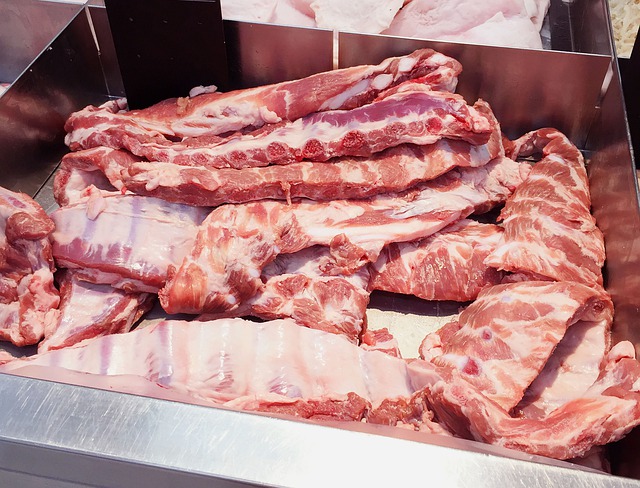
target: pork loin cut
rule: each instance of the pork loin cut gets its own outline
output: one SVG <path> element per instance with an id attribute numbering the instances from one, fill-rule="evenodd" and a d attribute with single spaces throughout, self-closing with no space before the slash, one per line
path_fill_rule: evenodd
<path id="1" fill-rule="evenodd" d="M 541 129 L 529 133 L 514 142 L 508 150 L 512 157 L 527 156 L 542 150 L 543 159 L 535 164 L 528 178 L 506 203 L 500 215 L 505 230 L 501 241 L 493 253 L 487 257 L 486 263 L 498 269 L 514 272 L 526 277 L 581 282 L 589 285 L 602 284 L 602 268 L 605 258 L 604 238 L 589 210 L 591 203 L 586 170 L 581 153 L 563 134 L 553 129 Z"/>
<path id="2" fill-rule="evenodd" d="M 152 307 L 154 295 L 146 293 L 128 293 L 114 288 L 108 285 L 94 284 L 78 279 L 78 273 L 70 270 L 64 270 L 56 276 L 60 287 L 61 302 L 59 307 L 60 313 L 58 320 L 45 330 L 45 337 L 38 345 L 38 353 L 71 346 L 86 339 L 109 334 L 129 332 L 138 319 Z"/>
<path id="3" fill-rule="evenodd" d="M 53 275 L 54 267 L 51 246 L 48 238 L 54 228 L 54 223 L 34 200 L 26 194 L 13 192 L 0 187 L 0 340 L 10 341 L 19 346 L 35 344 L 42 338 L 46 327 L 56 321 L 58 313 L 59 295 L 54 285 Z"/>
<path id="4" fill-rule="evenodd" d="M 241 203 L 254 200 L 308 198 L 314 200 L 325 200 L 368 197 L 380 193 L 403 191 L 421 182 L 433 179 L 456 167 L 479 167 L 504 154 L 499 125 L 487 103 L 477 102 L 476 108 L 489 119 L 492 126 L 492 133 L 487 144 L 475 145 L 463 141 L 442 139 L 433 144 L 421 146 L 405 144 L 391 148 L 366 158 L 342 157 L 325 162 L 303 162 L 262 167 L 237 169 L 230 168 L 218 169 L 201 166 L 188 167 L 168 162 L 148 162 L 126 151 L 100 147 L 69 153 L 64 158 L 55 179 L 55 186 L 58 202 L 67 202 L 82 192 L 82 183 L 101 183 L 70 176 L 97 173 L 108 178 L 111 186 L 138 194 L 157 197 L 171 202 L 202 206 L 217 206 L 224 203 Z M 63 193 L 74 195 L 63 197 Z"/>
<path id="5" fill-rule="evenodd" d="M 127 111 L 125 100 L 108 102 L 100 107 L 90 106 L 71 115 L 64 128 L 68 132 L 65 142 L 73 150 L 103 145 L 116 148 L 130 148 L 134 145 L 154 141 L 167 144 L 170 140 L 214 134 L 221 134 L 288 120 L 294 120 L 319 111 L 355 108 L 374 100 L 381 91 L 410 79 L 420 78 L 432 88 L 454 91 L 461 66 L 456 60 L 429 49 L 420 49 L 408 55 L 386 59 L 379 64 L 353 67 L 321 73 L 297 80 L 224 93 L 207 93 L 189 98 L 168 99 L 144 110 Z"/>
<path id="6" fill-rule="evenodd" d="M 25 366 L 42 366 L 71 370 L 95 375 L 122 376 L 124 381 L 131 377 L 138 377 L 212 404 L 221 404 L 240 409 L 271 411 L 307 417 L 319 416 L 361 419 L 371 409 L 380 406 L 383 401 L 410 399 L 414 392 L 405 361 L 377 351 L 366 351 L 340 336 L 302 327 L 289 320 L 255 323 L 236 318 L 206 322 L 163 321 L 128 333 L 105 336 L 86 341 L 72 348 L 60 349 L 8 363 L 0 368 L 2 372 L 17 372 Z"/>
<path id="7" fill-rule="evenodd" d="M 177 265 L 190 250 L 199 225 L 208 213 L 208 209 L 168 203 L 163 200 L 133 195 L 106 195 L 96 192 L 90 197 L 56 210 L 51 215 L 56 227 L 51 236 L 54 256 L 60 267 L 79 269 L 83 280 L 110 285 L 130 291 L 156 293 L 166 282 L 169 265 Z"/>
<path id="8" fill-rule="evenodd" d="M 484 264 L 485 257 L 494 250 L 500 239 L 503 230 L 498 226 L 465 219 L 449 226 L 427 238 L 412 242 L 392 243 L 385 247 L 377 261 L 372 266 L 372 277 L 369 289 L 386 291 L 416 296 L 426 300 L 450 300 L 464 302 L 473 300 L 483 288 L 500 283 L 504 274 Z"/>
<path id="9" fill-rule="evenodd" d="M 613 319 L 613 304 L 605 291 L 570 282 L 521 282 L 494 286 L 482 291 L 474 302 L 459 315 L 458 319 L 426 337 L 420 348 L 420 355 L 438 365 L 457 370 L 459 375 L 507 412 L 517 405 L 523 397 L 524 392 L 543 369 L 549 358 L 569 327 L 585 322 L 597 323 L 608 329 Z"/>
<path id="10" fill-rule="evenodd" d="M 485 166 L 453 170 L 436 179 L 401 193 L 379 195 L 367 200 L 336 200 L 328 202 L 313 202 L 305 200 L 288 205 L 282 202 L 265 201 L 236 205 L 225 205 L 214 209 L 201 226 L 193 249 L 175 272 L 171 271 L 169 280 L 160 293 L 161 304 L 168 313 L 203 313 L 225 311 L 252 296 L 263 286 L 259 276 L 263 268 L 279 254 L 292 253 L 314 245 L 330 246 L 332 259 L 324 268 L 325 272 L 350 273 L 377 259 L 384 245 L 394 242 L 410 241 L 425 237 L 474 212 L 483 212 L 506 199 L 527 174 L 530 168 L 528 164 L 516 162 L 506 158 L 498 158 Z"/>

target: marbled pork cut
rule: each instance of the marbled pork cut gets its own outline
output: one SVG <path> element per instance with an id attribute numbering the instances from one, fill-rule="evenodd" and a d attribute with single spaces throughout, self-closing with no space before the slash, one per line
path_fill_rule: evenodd
<path id="1" fill-rule="evenodd" d="M 340 336 L 302 327 L 289 320 L 256 323 L 234 318 L 205 322 L 164 321 L 127 333 L 99 337 L 70 348 L 56 350 L 5 364 L 0 371 L 11 372 L 26 366 L 56 367 L 96 375 L 121 375 L 142 377 L 163 387 L 181 392 L 205 401 L 241 409 L 282 411 L 286 405 L 291 411 L 286 413 L 305 415 L 306 410 L 334 404 L 338 414 L 355 410 L 356 419 L 360 419 L 369 408 L 378 406 L 385 400 L 410 398 L 415 391 L 408 375 L 405 361 L 377 351 L 365 351 Z"/>
<path id="2" fill-rule="evenodd" d="M 63 200 L 62 193 L 70 194 L 63 199 L 67 202 L 82 190 L 83 178 L 73 178 L 68 175 L 97 173 L 106 175 L 113 187 L 143 195 L 158 197 L 171 202 L 202 206 L 216 206 L 226 203 L 238 203 L 269 198 L 289 200 L 299 198 L 326 200 L 367 197 L 381 193 L 402 191 L 424 181 L 433 179 L 456 167 L 479 167 L 504 154 L 499 124 L 486 103 L 476 102 L 477 110 L 487 116 L 492 124 L 492 133 L 487 144 L 475 145 L 459 140 L 441 139 L 434 144 L 421 146 L 410 144 L 404 144 L 367 157 L 339 157 L 326 162 L 299 162 L 283 165 L 238 169 L 230 168 L 218 169 L 201 166 L 183 166 L 169 162 L 143 161 L 127 151 L 101 147 L 69 153 L 63 157 L 61 168 L 56 174 L 55 187 L 59 204 Z"/>
<path id="3" fill-rule="evenodd" d="M 51 236 L 54 257 L 59 266 L 79 269 L 83 279 L 97 283 L 107 284 L 130 291 L 155 293 L 166 282 L 169 265 L 178 265 L 191 249 L 199 225 L 208 213 L 208 209 L 168 203 L 162 200 L 134 195 L 103 195 L 94 192 L 91 197 L 56 210 L 50 215 L 57 227 Z"/>
<path id="4" fill-rule="evenodd" d="M 427 300 L 450 300 L 463 302 L 473 300 L 483 288 L 500 283 L 504 274 L 484 264 L 484 259 L 496 246 L 503 231 L 498 225 L 484 224 L 465 219 L 449 226 L 429 237 L 416 241 L 390 244 L 384 248 L 378 260 L 371 265 L 372 277 L 369 289 L 412 295 Z"/>
<path id="5" fill-rule="evenodd" d="M 278 201 L 263 201 L 215 208 L 200 227 L 193 250 L 175 271 L 171 271 L 169 280 L 160 293 L 161 304 L 167 312 L 203 313 L 225 311 L 254 295 L 262 285 L 260 278 L 262 269 L 279 254 L 292 253 L 314 245 L 330 246 L 332 262 L 326 264 L 324 271 L 336 274 L 349 274 L 377 258 L 384 245 L 394 242 L 410 241 L 425 237 L 474 212 L 485 212 L 508 197 L 530 170 L 529 165 L 504 158 L 499 158 L 481 167 L 452 170 L 436 179 L 401 193 L 380 195 L 366 200 L 335 200 L 328 202 L 314 202 L 305 200 L 288 205 Z"/>
<path id="6" fill-rule="evenodd" d="M 54 228 L 54 224 L 41 207 L 29 195 L 14 192 L 0 187 L 0 340 L 10 341 L 19 346 L 35 344 L 43 337 L 45 327 L 56 320 L 58 312 L 59 295 L 54 285 L 53 277 L 54 265 L 49 237 Z"/>
<path id="7" fill-rule="evenodd" d="M 462 140 L 475 145 L 486 144 L 492 133 L 492 121 L 475 106 L 469 106 L 461 96 L 447 92 L 433 91 L 418 82 L 410 82 L 401 90 L 393 90 L 369 104 L 349 110 L 335 110 L 313 113 L 293 121 L 276 124 L 248 134 L 233 136 L 222 142 L 211 144 L 207 138 L 168 145 L 150 142 L 145 144 L 125 145 L 126 149 L 149 160 L 169 162 L 187 166 L 202 166 L 216 168 L 240 168 L 267 166 L 271 164 L 289 164 L 300 160 L 324 161 L 341 156 L 370 156 L 385 149 L 405 143 L 421 145 L 432 144 L 443 138 Z"/>
<path id="8" fill-rule="evenodd" d="M 420 78 L 432 88 L 453 91 L 462 68 L 456 60 L 429 49 L 421 49 L 407 55 L 384 60 L 378 65 L 358 66 L 320 73 L 297 80 L 225 93 L 207 93 L 189 98 L 170 99 L 143 110 L 126 111 L 126 101 L 110 101 L 100 107 L 90 106 L 71 115 L 64 128 L 68 132 L 65 142 L 73 150 L 103 145 L 116 148 L 129 148 L 151 141 L 170 143 L 170 139 L 225 133 L 299 118 L 318 111 L 356 108 L 374 100 L 381 91 L 410 79 Z"/>
<path id="9" fill-rule="evenodd" d="M 541 278 L 562 281 L 575 281 L 590 285 L 602 283 L 602 268 L 605 259 L 604 238 L 589 210 L 591 203 L 586 170 L 581 153 L 563 134 L 553 129 L 541 129 L 529 133 L 514 141 L 508 151 L 514 158 L 542 151 L 543 159 L 535 164 L 528 178 L 507 201 L 500 215 L 505 230 L 501 241 L 493 253 L 487 257 L 486 263 L 498 269 L 509 271 L 536 279 Z"/>
<path id="10" fill-rule="evenodd" d="M 64 270 L 56 276 L 60 289 L 61 301 L 59 309 L 60 313 L 58 320 L 45 329 L 44 339 L 38 344 L 38 353 L 71 346 L 86 339 L 111 334 L 128 332 L 141 316 L 149 310 L 153 303 L 154 295 L 147 293 L 129 293 L 114 288 L 109 285 L 95 284 L 84 281 L 78 278 L 78 273 L 71 270 Z"/>
<path id="11" fill-rule="evenodd" d="M 458 369 L 441 367 L 422 361 L 414 361 L 409 367 L 416 384 L 424 384 L 429 406 L 435 412 L 437 421 L 459 436 L 473 439 L 504 447 L 559 459 L 569 459 L 583 456 L 593 447 L 610 443 L 620 439 L 640 423 L 640 363 L 635 359 L 634 346 L 628 342 L 620 342 L 610 350 L 597 380 L 583 395 L 564 404 L 543 418 L 530 419 L 512 417 L 496 403 L 488 398 L 475 386 L 465 380 Z"/>
<path id="12" fill-rule="evenodd" d="M 592 288 L 574 282 L 521 282 L 494 286 L 482 291 L 476 300 L 459 315 L 458 319 L 446 325 L 442 329 L 427 336 L 420 348 L 420 356 L 440 366 L 456 369 L 461 377 L 476 387 L 488 398 L 508 412 L 519 403 L 525 391 L 543 369 L 554 350 L 569 328 L 581 322 L 598 322 L 609 328 L 613 317 L 613 304 L 604 290 Z"/>
<path id="13" fill-rule="evenodd" d="M 255 295 L 220 315 L 228 317 L 254 316 L 269 320 L 279 318 L 293 318 L 299 325 L 346 336 L 351 342 L 357 343 L 366 326 L 365 318 L 366 310 L 369 300 L 368 284 L 369 280 L 369 271 L 367 267 L 363 267 L 351 275 L 333 276 L 322 271 L 323 264 L 331 260 L 329 248 L 320 246 L 314 246 L 292 254 L 282 254 L 264 268 L 261 279 L 264 283 Z M 203 319 L 217 318 L 216 314 L 206 314 Z"/>

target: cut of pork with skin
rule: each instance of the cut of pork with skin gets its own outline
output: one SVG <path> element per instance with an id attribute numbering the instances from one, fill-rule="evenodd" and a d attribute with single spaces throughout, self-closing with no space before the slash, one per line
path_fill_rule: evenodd
<path id="1" fill-rule="evenodd" d="M 322 271 L 338 274 L 348 274 L 377 259 L 382 248 L 389 243 L 415 240 L 432 234 L 474 212 L 485 212 L 506 199 L 528 174 L 531 166 L 505 158 L 498 158 L 485 166 L 452 170 L 438 178 L 401 193 L 379 195 L 367 200 L 336 200 L 328 202 L 313 202 L 305 200 L 288 205 L 282 202 L 265 201 L 236 205 L 225 205 L 214 209 L 200 227 L 193 250 L 176 271 L 172 270 L 167 284 L 160 292 L 161 304 L 168 313 L 202 313 L 226 311 L 254 295 L 262 285 L 260 275 L 263 268 L 279 254 L 293 253 L 314 245 L 330 246 L 332 260 Z"/>
<path id="2" fill-rule="evenodd" d="M 603 366 L 607 354 L 610 348 L 610 321 L 580 321 L 569 328 L 538 376 L 525 392 L 522 400 L 514 409 L 515 415 L 530 418 L 542 418 L 554 410 L 574 399 L 581 397 L 596 381 Z"/>
<path id="3" fill-rule="evenodd" d="M 18 346 L 32 345 L 42 339 L 46 327 L 57 320 L 59 299 L 59 295 L 54 285 L 53 272 L 55 270 L 51 246 L 48 238 L 54 228 L 54 223 L 34 200 L 26 194 L 13 192 L 0 187 L 0 340 L 9 341 Z"/>
<path id="4" fill-rule="evenodd" d="M 130 291 L 155 293 L 166 282 L 169 265 L 178 265 L 191 249 L 199 225 L 208 213 L 209 209 L 168 203 L 162 200 L 134 195 L 105 195 L 96 192 L 89 198 L 56 210 L 50 215 L 57 227 L 51 236 L 54 257 L 60 267 L 80 269 L 84 280 L 107 284 Z"/>
<path id="5" fill-rule="evenodd" d="M 292 318 L 299 325 L 346 336 L 351 342 L 357 343 L 365 328 L 365 316 L 369 298 L 368 285 L 370 272 L 366 266 L 350 275 L 340 276 L 328 275 L 322 271 L 323 264 L 331 259 L 328 247 L 314 246 L 292 254 L 282 254 L 264 268 L 261 279 L 265 282 L 255 295 L 221 315 L 229 317 L 255 316 L 263 319 Z M 210 314 L 199 319 L 208 320 L 219 317 Z"/>
<path id="6" fill-rule="evenodd" d="M 0 368 L 2 372 L 19 372 L 20 368 L 31 366 L 61 368 L 96 375 L 140 377 L 166 388 L 180 392 L 210 403 L 226 405 L 235 408 L 269 411 L 282 411 L 283 404 L 289 408 L 288 414 L 310 417 L 316 412 L 327 415 L 333 405 L 336 411 L 358 411 L 357 420 L 386 401 L 409 400 L 415 392 L 408 375 L 406 362 L 381 352 L 364 350 L 337 335 L 298 326 L 291 319 L 260 323 L 249 322 L 241 319 L 222 319 L 208 322 L 163 321 L 128 333 L 105 336 L 89 340 L 70 348 L 56 350 L 8 363 Z"/>
<path id="7" fill-rule="evenodd" d="M 378 65 L 359 66 L 319 73 L 302 79 L 224 93 L 208 93 L 191 98 L 170 99 L 143 110 L 126 111 L 126 101 L 108 102 L 100 107 L 90 106 L 71 115 L 64 128 L 68 132 L 65 142 L 73 150 L 103 145 L 116 148 L 121 148 L 152 141 L 170 143 L 170 139 L 225 133 L 300 118 L 315 112 L 328 110 L 351 109 L 373 101 L 381 91 L 410 79 L 420 78 L 432 88 L 450 91 L 455 89 L 462 66 L 456 60 L 429 49 L 420 49 L 408 55 L 385 59 Z M 128 146 L 124 145 L 126 137 L 131 139 Z"/>
<path id="8" fill-rule="evenodd" d="M 397 146 L 365 158 L 343 157 L 324 162 L 304 162 L 253 168 L 235 169 L 231 168 L 217 169 L 200 166 L 188 167 L 166 162 L 147 162 L 125 151 L 102 147 L 69 153 L 62 160 L 61 169 L 56 175 L 55 183 L 56 195 L 77 190 L 68 175 L 77 172 L 103 173 L 116 188 L 173 202 L 201 206 L 215 206 L 225 203 L 241 203 L 254 200 L 307 198 L 317 200 L 364 198 L 381 193 L 403 191 L 421 182 L 433 179 L 456 167 L 479 167 L 504 154 L 499 125 L 487 103 L 479 102 L 475 105 L 480 112 L 488 117 L 492 125 L 492 133 L 488 143 L 476 146 L 463 141 L 442 139 L 431 145 L 420 146 L 408 144 Z"/>
<path id="9" fill-rule="evenodd" d="M 503 230 L 498 226 L 490 224 L 483 224 L 466 219 L 448 226 L 434 235 L 418 241 L 393 243 L 385 247 L 377 261 L 371 266 L 372 274 L 370 289 L 412 295 L 427 300 L 450 300 L 464 302 L 473 300 L 483 288 L 501 283 L 504 274 L 484 264 L 485 257 L 496 248 Z"/>
<path id="10" fill-rule="evenodd" d="M 58 321 L 45 330 L 45 336 L 38 346 L 39 353 L 71 346 L 86 339 L 111 334 L 129 332 L 138 319 L 152 307 L 154 295 L 146 293 L 128 293 L 114 288 L 108 285 L 94 284 L 79 279 L 76 272 L 69 270 L 64 270 L 56 276 L 60 287 L 61 302 L 59 307 L 60 313 Z"/>
<path id="11" fill-rule="evenodd" d="M 586 170 L 581 153 L 564 135 L 553 129 L 541 129 L 526 134 L 505 148 L 512 157 L 526 156 L 542 151 L 543 159 L 535 164 L 528 178 L 506 203 L 500 215 L 505 231 L 497 249 L 485 260 L 488 265 L 535 279 L 547 279 L 563 281 L 575 281 L 590 285 L 602 283 L 602 268 L 605 258 L 604 238 L 590 212 L 591 203 Z"/>
<path id="12" fill-rule="evenodd" d="M 318 27 L 350 32 L 377 34 L 388 28 L 397 13 L 403 5 L 404 0 L 390 0 L 382 2 L 375 0 L 362 0 L 347 2 L 339 0 L 315 0 L 310 4 Z"/>
<path id="13" fill-rule="evenodd" d="M 335 110 L 313 113 L 293 121 L 276 124 L 248 134 L 233 136 L 222 142 L 211 144 L 208 139 L 166 144 L 149 142 L 142 144 L 136 140 L 133 144 L 126 143 L 121 146 L 137 155 L 153 161 L 169 162 L 186 166 L 202 166 L 214 168 L 241 168 L 288 164 L 301 160 L 324 161 L 341 156 L 370 156 L 385 149 L 405 143 L 421 145 L 432 144 L 443 138 L 465 141 L 475 145 L 486 144 L 492 133 L 492 122 L 477 107 L 468 105 L 460 95 L 426 89 L 424 84 L 412 81 L 402 90 L 391 90 L 383 97 L 369 104 L 348 110 Z"/>
<path id="14" fill-rule="evenodd" d="M 635 359 L 634 346 L 628 342 L 621 342 L 610 350 L 598 379 L 583 395 L 564 404 L 543 418 L 532 419 L 512 417 L 496 403 L 483 395 L 481 391 L 463 378 L 459 369 L 439 366 L 423 361 L 414 361 L 409 366 L 415 385 L 424 384 L 430 408 L 435 412 L 437 421 L 459 436 L 530 453 L 560 459 L 570 459 L 583 456 L 594 447 L 619 440 L 640 423 L 640 363 Z"/>
<path id="15" fill-rule="evenodd" d="M 421 357 L 427 358 L 436 365 L 457 370 L 459 375 L 477 388 L 488 398 L 508 412 L 519 403 L 525 391 L 538 376 L 568 329 L 584 322 L 597 323 L 608 329 L 613 319 L 613 304 L 604 290 L 590 288 L 582 284 L 569 282 L 521 282 L 494 286 L 481 292 L 476 300 L 459 315 L 458 319 L 426 337 L 420 348 Z"/>

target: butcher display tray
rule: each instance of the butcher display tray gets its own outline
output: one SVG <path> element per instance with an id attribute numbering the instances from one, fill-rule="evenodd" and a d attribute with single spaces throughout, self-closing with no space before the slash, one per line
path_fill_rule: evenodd
<path id="1" fill-rule="evenodd" d="M 473 442 L 366 424 L 318 424 L 189 403 L 171 393 L 131 382 L 128 392 L 113 391 L 108 379 L 90 379 L 78 374 L 58 375 L 35 367 L 25 376 L 0 375 L 0 404 L 6 420 L 0 424 L 0 479 L 8 486 L 240 486 L 253 485 L 312 486 L 436 484 L 440 486 L 640 486 L 640 470 L 635 459 L 640 445 L 640 432 L 633 432 L 610 450 L 613 476 L 567 463 Z M 225 21 L 229 81 L 234 88 L 295 78 L 333 68 L 373 62 L 428 46 L 459 59 L 464 68 L 457 91 L 470 100 L 485 98 L 491 105 L 506 134 L 512 138 L 537 127 L 554 126 L 569 136 L 584 152 L 588 163 L 594 213 L 607 241 L 606 286 L 615 303 L 614 338 L 631 340 L 640 353 L 640 329 L 635 322 L 640 313 L 640 208 L 620 81 L 608 26 L 592 34 L 591 48 L 562 51 L 535 51 L 342 33 Z M 63 123 L 72 111 L 124 94 L 106 15 L 100 3 L 85 7 L 0 100 L 0 173 L 0 185 L 31 194 L 47 209 L 52 208 L 51 179 L 61 155 L 65 153 Z M 371 321 L 382 320 L 410 343 L 416 339 L 405 329 L 418 322 L 421 334 L 457 310 L 455 306 L 374 293 L 369 311 Z M 562 8 L 576 5 L 570 25 L 576 25 L 576 12 L 598 11 L 607 19 L 605 3 L 575 1 Z M 579 37 L 573 27 L 567 31 L 574 48 Z M 585 12 L 581 24 L 589 27 L 588 16 Z M 161 82 L 149 74 L 151 83 Z"/>

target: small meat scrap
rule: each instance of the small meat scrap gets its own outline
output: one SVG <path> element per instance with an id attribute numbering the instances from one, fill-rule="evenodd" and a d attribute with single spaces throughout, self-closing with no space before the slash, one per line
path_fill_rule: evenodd
<path id="1" fill-rule="evenodd" d="M 486 261 L 488 265 L 533 279 L 546 279 L 562 281 L 575 281 L 590 285 L 602 283 L 602 268 L 605 258 L 605 252 L 603 236 L 590 212 L 591 203 L 587 175 L 582 154 L 563 134 L 553 129 L 542 129 L 526 134 L 505 149 L 514 158 L 526 156 L 542 151 L 543 159 L 536 163 L 527 179 L 507 201 L 500 215 L 505 230 L 501 242 Z"/>
<path id="2" fill-rule="evenodd" d="M 136 153 L 136 148 L 150 142 L 169 144 L 176 139 L 222 134 L 300 118 L 315 112 L 331 110 L 349 110 L 373 101 L 382 91 L 410 79 L 419 78 L 432 89 L 454 91 L 462 67 L 456 60 L 429 49 L 420 49 L 408 55 L 386 59 L 378 65 L 357 66 L 315 74 L 302 79 L 224 93 L 211 92 L 188 98 L 169 99 L 146 109 L 127 111 L 126 100 L 110 101 L 99 107 L 90 106 L 71 115 L 64 126 L 67 132 L 66 143 L 73 150 L 101 146 L 124 148 Z"/>
<path id="3" fill-rule="evenodd" d="M 54 229 L 54 223 L 34 200 L 26 194 L 13 192 L 0 187 L 0 340 L 10 341 L 17 346 L 33 345 L 42 339 L 46 327 L 57 320 L 59 300 L 59 294 L 54 285 L 53 273 L 55 269 L 49 236 Z"/>
<path id="4" fill-rule="evenodd" d="M 568 329 L 584 322 L 597 322 L 608 328 L 613 320 L 613 305 L 607 293 L 600 288 L 592 288 L 575 282 L 521 282 L 499 285 L 483 290 L 475 301 L 464 310 L 457 319 L 425 338 L 420 349 L 421 357 L 427 358 L 436 365 L 455 369 L 461 377 L 477 388 L 489 399 L 508 412 L 520 402 L 525 391 L 538 376 Z"/>
<path id="5" fill-rule="evenodd" d="M 502 228 L 496 225 L 479 223 L 472 220 L 464 219 L 449 226 L 429 237 L 416 241 L 390 244 L 384 248 L 378 260 L 371 266 L 372 272 L 371 289 L 413 295 L 426 300 L 448 300 L 464 302 L 474 300 L 483 288 L 501 283 L 504 273 L 483 263 L 488 254 L 494 250 L 502 234 Z"/>
<path id="6" fill-rule="evenodd" d="M 108 285 L 90 283 L 79 279 L 79 273 L 71 270 L 63 270 L 56 276 L 60 289 L 61 301 L 59 309 L 60 313 L 57 321 L 45 329 L 44 339 L 38 344 L 38 353 L 71 346 L 87 339 L 104 335 L 128 332 L 141 316 L 149 310 L 153 303 L 154 295 L 147 293 L 129 293 L 114 288 Z"/>

